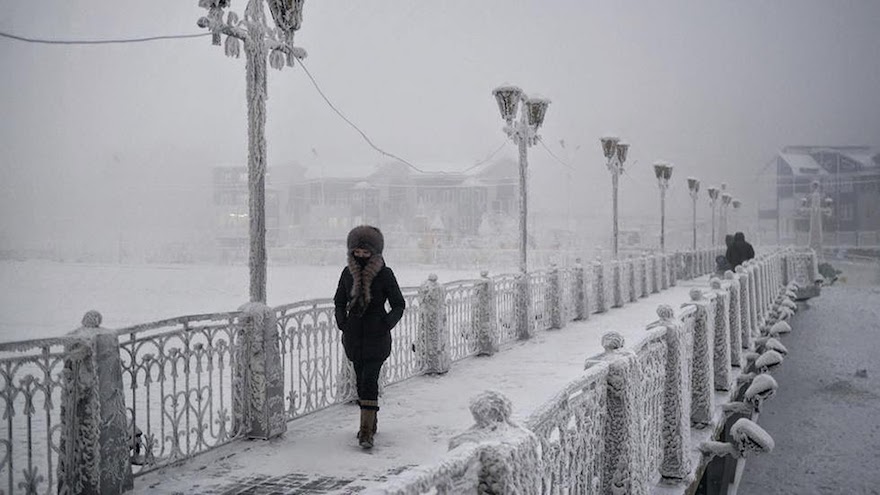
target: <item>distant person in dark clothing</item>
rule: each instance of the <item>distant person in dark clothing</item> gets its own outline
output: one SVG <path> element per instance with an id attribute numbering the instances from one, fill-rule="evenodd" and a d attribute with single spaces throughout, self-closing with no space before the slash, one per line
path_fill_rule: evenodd
<path id="1" fill-rule="evenodd" d="M 733 270 L 733 268 L 728 260 L 726 255 L 722 256 L 720 255 L 715 258 L 716 264 L 716 273 L 723 277 L 724 272 L 728 270 Z M 725 242 L 728 252 L 730 248 L 733 243 L 734 237 L 733 235 L 727 234 L 725 237 Z"/>
<path id="2" fill-rule="evenodd" d="M 742 232 L 737 232 L 734 236 L 733 242 L 730 246 L 729 244 L 725 257 L 733 270 L 734 269 L 746 261 L 755 258 L 755 253 L 753 247 L 746 241 Z"/>

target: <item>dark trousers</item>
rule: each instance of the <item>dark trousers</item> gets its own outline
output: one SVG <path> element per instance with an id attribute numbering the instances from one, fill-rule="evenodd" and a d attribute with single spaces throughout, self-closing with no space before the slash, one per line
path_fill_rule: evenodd
<path id="1" fill-rule="evenodd" d="M 354 361 L 353 364 L 356 375 L 356 382 L 359 400 L 378 401 L 378 382 L 382 365 L 384 361 Z"/>

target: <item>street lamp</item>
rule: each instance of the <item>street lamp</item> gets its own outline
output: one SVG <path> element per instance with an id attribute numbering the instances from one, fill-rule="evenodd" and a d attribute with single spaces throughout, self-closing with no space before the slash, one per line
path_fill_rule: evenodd
<path id="1" fill-rule="evenodd" d="M 613 136 L 600 137 L 603 153 L 607 161 L 606 165 L 612 176 L 612 186 L 613 192 L 612 196 L 613 208 L 613 228 L 612 247 L 613 257 L 617 260 L 619 251 L 618 207 L 618 187 L 619 177 L 622 172 L 628 154 L 629 144 L 620 141 L 619 137 Z"/>
<path id="2" fill-rule="evenodd" d="M 810 214 L 809 246 L 816 251 L 818 256 L 822 256 L 823 229 L 822 220 L 822 216 L 831 217 L 833 210 L 833 201 L 831 197 L 825 197 L 823 206 L 822 192 L 820 190 L 820 185 L 818 181 L 813 181 L 811 184 L 812 191 L 809 196 L 801 198 L 801 206 L 798 211 L 802 214 Z"/>
<path id="3" fill-rule="evenodd" d="M 667 162 L 661 161 L 656 161 L 653 165 L 658 184 L 660 190 L 661 208 L 661 225 L 660 242 L 661 252 L 665 252 L 665 212 L 666 192 L 669 186 L 669 182 L 672 176 L 673 166 Z"/>
<path id="4" fill-rule="evenodd" d="M 711 210 L 711 215 L 712 235 L 710 245 L 713 246 L 717 246 L 716 241 L 715 214 L 717 201 L 720 194 L 720 190 L 714 186 L 710 186 L 707 190 L 707 193 L 709 197 Z"/>
<path id="5" fill-rule="evenodd" d="M 527 97 L 519 87 L 506 85 L 495 88 L 492 92 L 496 100 L 502 117 L 505 122 L 504 131 L 519 148 L 519 163 L 520 207 L 519 226 L 520 234 L 519 265 L 521 273 L 527 274 L 527 220 L 528 216 L 527 189 L 527 172 L 528 162 L 527 153 L 528 147 L 536 144 L 539 138 L 537 131 L 542 126 L 550 100 L 538 97 Z M 520 112 L 517 120 L 517 111 Z"/>
<path id="6" fill-rule="evenodd" d="M 266 142 L 265 136 L 267 85 L 267 57 L 271 67 L 281 70 L 284 66 L 292 67 L 295 59 L 306 58 L 306 51 L 293 45 L 294 32 L 301 27 L 304 0 L 248 0 L 243 21 L 235 12 L 230 12 L 224 23 L 223 12 L 229 6 L 230 0 L 199 0 L 199 6 L 208 9 L 208 15 L 199 19 L 197 25 L 212 32 L 212 44 L 219 46 L 222 34 L 226 36 L 224 49 L 227 56 L 239 58 L 240 54 L 240 43 L 243 42 L 246 59 L 246 75 L 248 119 L 248 164 L 250 253 L 249 258 L 250 284 L 250 301 L 266 303 L 266 241 L 265 208 Z M 267 26 L 263 3 L 267 2 L 275 25 L 274 29 Z"/>
<path id="7" fill-rule="evenodd" d="M 689 177 L 687 179 L 689 192 L 692 202 L 692 229 L 693 231 L 692 248 L 695 252 L 697 248 L 696 206 L 700 187 L 700 182 L 697 178 Z"/>
<path id="8" fill-rule="evenodd" d="M 728 193 L 723 191 L 726 189 L 726 184 L 722 184 L 721 203 L 719 218 L 720 216 L 719 245 L 722 245 L 725 241 L 726 236 L 728 232 L 728 208 L 732 201 L 732 196 Z"/>
<path id="9" fill-rule="evenodd" d="M 742 205 L 741 201 L 735 198 L 734 198 L 731 203 L 734 211 L 734 215 L 732 223 L 734 227 L 732 230 L 735 232 L 738 230 L 737 227 L 739 224 L 739 210 Z"/>

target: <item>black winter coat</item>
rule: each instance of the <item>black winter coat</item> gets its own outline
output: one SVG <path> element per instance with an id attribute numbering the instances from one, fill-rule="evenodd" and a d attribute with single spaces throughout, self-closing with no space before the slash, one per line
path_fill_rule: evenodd
<path id="1" fill-rule="evenodd" d="M 349 267 L 345 267 L 341 273 L 334 301 L 337 327 L 343 332 L 342 342 L 348 359 L 354 362 L 361 361 L 384 361 L 391 353 L 391 331 L 403 316 L 406 304 L 393 271 L 388 266 L 383 266 L 373 279 L 370 288 L 371 300 L 362 316 L 347 313 L 346 309 L 350 299 L 354 280 Z M 385 306 L 386 300 L 391 305 L 391 311 L 386 313 Z"/>
<path id="2" fill-rule="evenodd" d="M 755 253 L 752 245 L 743 239 L 735 239 L 733 243 L 727 248 L 726 257 L 733 270 L 734 269 L 746 261 L 755 258 Z"/>

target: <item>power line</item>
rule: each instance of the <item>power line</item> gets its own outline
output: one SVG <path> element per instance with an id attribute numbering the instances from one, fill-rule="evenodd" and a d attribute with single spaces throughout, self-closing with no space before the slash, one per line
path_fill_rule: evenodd
<path id="1" fill-rule="evenodd" d="M 205 33 L 174 35 L 162 35 L 137 38 L 98 39 L 80 40 L 50 39 L 32 38 L 13 34 L 0 31 L 0 37 L 31 43 L 59 45 L 92 45 L 115 44 L 148 42 L 161 40 L 198 38 L 208 36 L 213 33 Z M 369 146 L 384 156 L 394 159 L 421 173 L 430 173 L 414 165 L 410 162 L 396 155 L 378 147 L 368 136 L 349 119 L 333 104 L 322 90 L 302 60 L 297 59 L 301 66 L 319 94 L 333 111 L 360 134 Z M 506 143 L 502 143 L 497 149 L 484 159 L 458 173 L 465 173 L 487 162 L 501 150 Z M 438 170 L 437 174 L 450 174 L 447 172 Z"/>
<path id="2" fill-rule="evenodd" d="M 561 159 L 547 146 L 543 139 L 539 138 L 538 140 L 541 144 L 544 149 L 558 162 L 570 170 L 575 171 L 574 167 L 573 167 Z"/>
<path id="3" fill-rule="evenodd" d="M 320 87 L 316 80 L 301 59 L 297 58 L 297 61 L 304 71 L 321 97 L 330 108 L 351 127 L 360 134 L 367 144 L 382 155 L 398 161 L 406 165 L 416 171 L 424 174 L 428 174 L 432 173 L 424 170 L 414 165 L 410 162 L 377 146 L 362 130 L 342 113 L 329 99 Z M 506 141 L 485 159 L 459 173 L 464 173 L 473 169 L 486 162 L 490 159 L 502 149 L 506 143 Z M 439 171 L 433 173 L 447 175 L 451 172 Z"/>
<path id="4" fill-rule="evenodd" d="M 0 31 L 0 37 L 31 43 L 58 45 L 93 45 L 114 44 L 135 43 L 174 39 L 183 39 L 205 37 L 213 33 L 205 33 L 178 35 L 164 35 L 135 38 L 105 39 L 98 40 L 94 39 L 84 40 L 42 39 L 38 38 L 31 38 Z"/>

